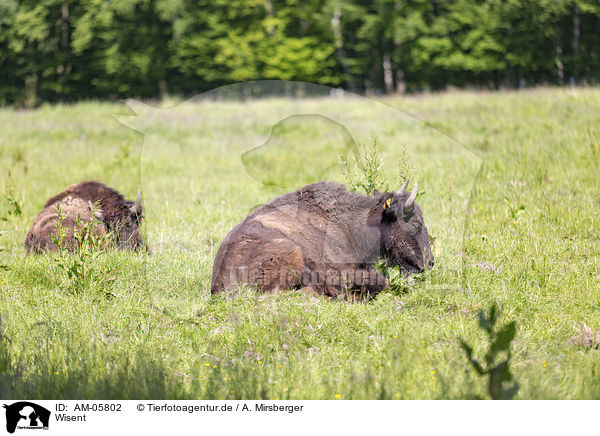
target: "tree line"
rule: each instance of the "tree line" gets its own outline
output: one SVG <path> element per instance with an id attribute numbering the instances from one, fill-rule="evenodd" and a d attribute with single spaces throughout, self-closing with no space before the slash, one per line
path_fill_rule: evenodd
<path id="1" fill-rule="evenodd" d="M 148 98 L 171 94 L 190 95 L 230 83 L 261 79 L 296 80 L 344 88 L 355 92 L 386 93 L 442 89 L 450 86 L 491 88 L 528 86 L 538 84 L 598 83 L 600 76 L 600 0 L 179 0 L 0 0 L 0 103 L 33 106 L 44 101 L 70 101 L 86 99 Z"/>

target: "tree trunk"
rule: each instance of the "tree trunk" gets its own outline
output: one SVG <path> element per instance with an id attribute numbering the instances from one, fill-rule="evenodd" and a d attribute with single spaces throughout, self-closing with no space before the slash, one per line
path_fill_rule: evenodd
<path id="1" fill-rule="evenodd" d="M 166 81 L 164 77 L 163 77 L 159 79 L 158 86 L 161 98 L 163 101 L 167 100 L 169 96 L 168 91 L 168 89 Z"/>
<path id="2" fill-rule="evenodd" d="M 272 17 L 275 15 L 274 10 L 273 3 L 269 0 L 264 0 L 264 6 L 268 17 Z M 275 30 L 273 26 L 269 26 L 268 33 L 269 37 L 273 37 L 274 35 Z"/>
<path id="3" fill-rule="evenodd" d="M 32 108 L 36 106 L 38 102 L 38 72 L 34 70 L 30 75 L 26 76 L 25 81 L 25 89 L 23 103 L 24 107 L 28 108 Z"/>
<path id="4" fill-rule="evenodd" d="M 403 95 L 406 91 L 405 74 L 398 61 L 398 65 L 396 71 L 396 92 Z M 402 41 L 398 37 L 394 37 L 394 49 L 396 53 L 400 56 L 401 52 Z M 397 12 L 400 8 L 400 4 L 398 2 L 394 5 Z"/>
<path id="5" fill-rule="evenodd" d="M 576 81 L 580 76 L 581 73 L 580 68 L 580 62 L 579 51 L 581 30 L 580 15 L 580 11 L 578 6 L 575 1 L 573 11 L 573 42 L 572 46 L 574 54 L 574 66 L 570 80 L 571 85 L 574 85 Z"/>
<path id="6" fill-rule="evenodd" d="M 389 52 L 385 52 L 383 56 L 383 60 L 382 64 L 383 70 L 383 76 L 385 92 L 386 94 L 390 94 L 394 91 L 393 76 L 390 56 Z"/>
<path id="7" fill-rule="evenodd" d="M 562 52 L 562 48 L 559 43 L 556 46 L 556 57 L 557 75 L 559 83 L 562 84 L 564 80 L 564 66 L 561 60 Z"/>
<path id="8" fill-rule="evenodd" d="M 562 47 L 560 41 L 560 30 L 557 24 L 555 30 L 557 41 L 556 45 L 555 50 L 557 73 L 558 82 L 563 85 L 564 77 L 564 66 L 562 62 L 562 52 L 563 54 Z"/>
<path id="9" fill-rule="evenodd" d="M 406 84 L 404 80 L 404 73 L 402 69 L 398 69 L 396 72 L 396 92 L 402 94 L 406 93 Z"/>
<path id="10" fill-rule="evenodd" d="M 66 77 L 71 71 L 72 67 L 69 63 L 70 54 L 69 27 L 69 6 L 66 2 L 61 5 L 61 39 L 59 53 L 61 63 L 57 66 L 57 71 L 59 75 L 58 81 L 61 86 L 64 86 Z"/>
<path id="11" fill-rule="evenodd" d="M 580 11 L 576 2 L 573 10 L 573 50 L 576 55 L 579 51 L 580 35 L 581 32 L 580 27 Z"/>
<path id="12" fill-rule="evenodd" d="M 335 51 L 336 57 L 342 66 L 348 87 L 351 92 L 356 92 L 357 88 L 355 84 L 346 61 L 346 54 L 345 54 L 343 37 L 340 26 L 341 18 L 342 14 L 339 2 L 336 2 L 331 22 L 332 30 L 334 37 L 336 49 Z"/>

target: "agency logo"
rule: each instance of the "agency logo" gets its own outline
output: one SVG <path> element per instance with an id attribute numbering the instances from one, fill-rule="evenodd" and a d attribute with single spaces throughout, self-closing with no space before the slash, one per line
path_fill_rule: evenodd
<path id="1" fill-rule="evenodd" d="M 10 405 L 2 405 L 6 410 L 6 428 L 9 433 L 14 433 L 16 429 L 48 429 L 51 412 L 45 408 L 34 403 L 22 401 L 23 402 L 17 402 Z"/>

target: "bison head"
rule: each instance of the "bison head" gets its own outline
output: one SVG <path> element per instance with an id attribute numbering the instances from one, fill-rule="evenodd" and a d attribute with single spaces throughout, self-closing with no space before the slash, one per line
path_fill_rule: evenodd
<path id="1" fill-rule="evenodd" d="M 115 237 L 115 241 L 118 247 L 127 247 L 135 250 L 142 247 L 142 242 L 140 232 L 140 228 L 143 216 L 142 211 L 142 203 L 140 191 L 138 189 L 137 199 L 135 203 L 130 201 L 114 203 L 106 208 L 103 212 L 103 219 L 108 231 L 113 232 Z"/>
<path id="2" fill-rule="evenodd" d="M 432 267 L 434 263 L 427 229 L 424 223 L 421 210 L 415 202 L 418 188 L 416 183 L 411 193 L 406 192 L 407 180 L 399 191 L 394 193 L 374 194 L 379 197 L 377 217 L 380 217 L 381 247 L 382 253 L 392 267 L 398 266 L 408 272 L 421 272 Z"/>

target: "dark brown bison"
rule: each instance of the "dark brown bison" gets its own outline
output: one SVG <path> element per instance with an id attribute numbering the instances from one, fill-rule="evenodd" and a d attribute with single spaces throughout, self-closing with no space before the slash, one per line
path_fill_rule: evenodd
<path id="1" fill-rule="evenodd" d="M 117 246 L 136 250 L 141 247 L 140 226 L 143 215 L 141 197 L 139 190 L 136 202 L 127 201 L 120 193 L 102 183 L 95 181 L 90 181 L 72 185 L 59 194 L 49 199 L 35 220 L 25 239 L 25 247 L 28 252 L 40 252 L 57 249 L 53 236 L 58 237 L 57 226 L 61 225 L 66 233 L 63 240 L 64 248 L 71 250 L 76 249 L 76 242 L 74 234 L 79 224 L 95 221 L 95 225 L 90 226 L 98 237 L 112 232 L 114 242 Z M 62 224 L 60 224 L 59 210 L 62 217 Z"/>
<path id="2" fill-rule="evenodd" d="M 267 292 L 300 288 L 328 296 L 355 296 L 366 292 L 370 297 L 388 286 L 386 278 L 374 269 L 373 262 L 381 256 L 392 266 L 397 266 L 407 272 L 421 272 L 434 265 L 428 235 L 419 206 L 415 204 L 417 185 L 411 193 L 405 191 L 408 180 L 398 192 L 374 193 L 371 197 L 349 192 L 344 185 L 328 182 L 312 184 L 277 198 L 256 210 L 230 232 L 220 246 L 213 266 L 211 292 L 216 293 L 240 283 L 246 283 Z"/>

